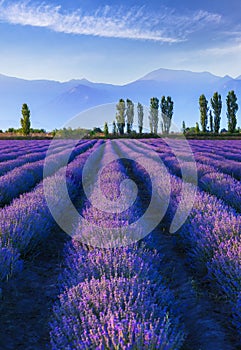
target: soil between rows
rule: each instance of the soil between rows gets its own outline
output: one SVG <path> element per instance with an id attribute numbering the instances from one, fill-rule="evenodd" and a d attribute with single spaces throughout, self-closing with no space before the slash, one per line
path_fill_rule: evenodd
<path id="1" fill-rule="evenodd" d="M 70 237 L 60 231 L 51 234 L 48 239 L 39 249 L 39 254 L 24 262 L 24 270 L 17 276 L 11 279 L 2 286 L 2 298 L 0 302 L 0 350 L 41 350 L 50 349 L 49 338 L 49 322 L 51 318 L 53 305 L 59 293 L 58 284 L 58 278 L 62 268 L 62 262 L 63 258 L 62 253 L 64 245 Z"/>

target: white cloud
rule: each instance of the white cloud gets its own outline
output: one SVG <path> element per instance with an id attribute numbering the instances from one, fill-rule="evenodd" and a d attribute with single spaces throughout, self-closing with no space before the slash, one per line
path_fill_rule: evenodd
<path id="1" fill-rule="evenodd" d="M 241 49 L 241 44 L 240 42 L 234 45 L 233 44 L 220 47 L 214 47 L 202 50 L 199 51 L 199 54 L 203 56 L 218 56 L 218 57 L 222 56 L 238 54 L 240 55 L 236 58 L 239 59 L 240 59 Z"/>
<path id="2" fill-rule="evenodd" d="M 0 21 L 18 25 L 40 27 L 45 27 L 57 32 L 80 35 L 88 35 L 111 38 L 122 38 L 140 40 L 146 40 L 167 43 L 178 43 L 186 40 L 187 34 L 211 22 L 215 24 L 221 22 L 221 16 L 203 11 L 199 11 L 194 13 L 189 16 L 177 15 L 169 9 L 163 9 L 162 13 L 157 15 L 147 14 L 144 8 L 133 8 L 126 12 L 123 8 L 117 9 L 112 9 L 108 6 L 99 9 L 93 14 L 83 14 L 80 10 L 71 13 L 63 12 L 61 6 L 45 5 L 47 4 L 33 5 L 30 1 L 13 3 L 2 0 L 0 3 Z"/>
<path id="3" fill-rule="evenodd" d="M 220 23 L 222 19 L 221 15 L 217 14 L 210 13 L 206 11 L 201 10 L 197 12 L 194 17 L 194 21 L 198 22 L 202 22 L 203 21 L 207 23 L 214 23 L 218 24 Z"/>

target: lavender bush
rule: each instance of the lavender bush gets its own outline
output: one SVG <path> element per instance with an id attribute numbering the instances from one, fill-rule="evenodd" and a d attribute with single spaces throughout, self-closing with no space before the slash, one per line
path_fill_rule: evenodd
<path id="1" fill-rule="evenodd" d="M 59 305 L 55 306 L 54 313 L 55 317 L 52 324 L 51 339 L 52 349 L 130 349 L 179 349 L 183 342 L 183 334 L 172 325 L 168 317 L 168 313 L 163 305 L 159 304 L 159 295 L 158 290 L 153 291 L 148 281 L 140 281 L 137 277 L 127 278 L 113 278 L 109 279 L 104 276 L 99 280 L 93 279 L 87 280 L 70 289 L 65 293 L 61 295 Z"/>

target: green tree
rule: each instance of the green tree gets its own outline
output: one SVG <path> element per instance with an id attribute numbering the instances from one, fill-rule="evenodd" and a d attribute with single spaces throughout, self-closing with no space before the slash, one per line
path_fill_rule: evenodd
<path id="1" fill-rule="evenodd" d="M 120 134 L 122 135 L 124 134 L 125 122 L 125 118 L 126 110 L 125 101 L 122 99 L 120 99 L 118 104 L 116 106 L 117 111 L 116 116 L 117 126 Z"/>
<path id="2" fill-rule="evenodd" d="M 106 138 L 109 134 L 109 131 L 107 122 L 105 122 L 104 127 L 104 134 Z"/>
<path id="3" fill-rule="evenodd" d="M 200 131 L 199 124 L 197 121 L 195 127 L 195 132 L 198 134 Z"/>
<path id="4" fill-rule="evenodd" d="M 25 102 L 22 106 L 22 114 L 21 123 L 22 131 L 24 135 L 29 135 L 30 133 L 30 128 L 31 124 L 30 119 L 30 111 L 27 104 Z"/>
<path id="5" fill-rule="evenodd" d="M 199 99 L 200 115 L 200 121 L 202 129 L 203 132 L 207 132 L 208 114 L 208 102 L 204 94 L 202 94 Z"/>
<path id="6" fill-rule="evenodd" d="M 127 133 L 130 134 L 132 130 L 134 119 L 134 103 L 129 99 L 127 99 L 126 104 L 127 105 L 126 109 L 127 125 Z"/>
<path id="7" fill-rule="evenodd" d="M 113 135 L 116 135 L 117 131 L 117 129 L 115 121 L 113 121 L 113 125 L 112 130 Z"/>
<path id="8" fill-rule="evenodd" d="M 162 120 L 161 125 L 163 134 L 164 133 L 169 135 L 173 113 L 174 104 L 170 96 L 167 97 L 163 96 L 162 95 L 161 104 Z"/>
<path id="9" fill-rule="evenodd" d="M 139 133 L 142 134 L 143 128 L 143 120 L 144 116 L 143 105 L 140 103 L 139 102 L 137 106 L 138 116 L 138 123 Z"/>
<path id="10" fill-rule="evenodd" d="M 150 109 L 149 120 L 151 133 L 153 133 L 157 134 L 158 128 L 158 124 L 159 118 L 158 113 L 159 115 L 159 99 L 155 97 L 154 97 L 150 99 Z"/>
<path id="11" fill-rule="evenodd" d="M 186 125 L 184 120 L 182 123 L 182 131 L 184 135 L 186 131 Z"/>
<path id="12" fill-rule="evenodd" d="M 213 128 L 215 133 L 219 133 L 221 119 L 222 103 L 221 95 L 217 93 L 216 91 L 211 99 L 211 104 L 214 116 L 214 124 Z"/>
<path id="13" fill-rule="evenodd" d="M 210 132 L 214 133 L 213 132 L 214 130 L 213 121 L 213 117 L 211 109 L 209 112 L 209 118 Z"/>
<path id="14" fill-rule="evenodd" d="M 238 110 L 237 97 L 233 90 L 229 92 L 226 99 L 227 107 L 228 128 L 228 130 L 230 133 L 234 133 L 237 125 L 237 117 L 236 115 Z"/>

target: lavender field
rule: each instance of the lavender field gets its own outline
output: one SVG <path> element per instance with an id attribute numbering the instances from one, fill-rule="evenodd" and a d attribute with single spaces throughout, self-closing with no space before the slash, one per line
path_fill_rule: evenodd
<path id="1" fill-rule="evenodd" d="M 74 146 L 67 140 L 56 140 L 49 153 L 50 141 L 0 141 L 0 349 L 50 349 L 54 350 L 101 349 L 222 350 L 241 349 L 241 141 L 189 140 L 189 152 L 183 140 L 150 139 L 134 140 L 81 140 Z M 66 201 L 66 193 L 62 184 L 64 178 L 70 201 Z M 72 204 L 81 219 L 72 216 Z M 97 183 L 101 190 L 101 197 L 95 189 Z M 68 235 L 64 231 L 64 227 L 68 227 Z M 83 176 L 87 174 L 87 178 L 84 183 Z M 85 168 L 91 158 L 89 168 Z"/>

